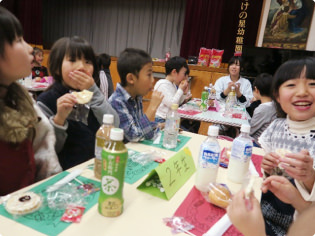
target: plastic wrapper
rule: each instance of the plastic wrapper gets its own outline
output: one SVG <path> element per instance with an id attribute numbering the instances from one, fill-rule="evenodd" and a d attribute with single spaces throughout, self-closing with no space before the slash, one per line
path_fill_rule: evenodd
<path id="1" fill-rule="evenodd" d="M 78 223 L 80 222 L 84 212 L 85 208 L 85 207 L 73 205 L 68 205 L 62 217 L 61 216 L 61 221 L 73 223 Z"/>
<path id="2" fill-rule="evenodd" d="M 128 158 L 132 160 L 134 162 L 138 163 L 142 165 L 145 165 L 153 161 L 160 162 L 162 162 L 166 160 L 162 157 L 165 157 L 166 155 L 164 152 L 155 150 L 151 149 L 153 150 L 150 150 L 142 152 L 135 152 L 131 150 L 128 151 Z"/>
<path id="3" fill-rule="evenodd" d="M 198 65 L 201 66 L 209 66 L 209 63 L 211 55 L 211 49 L 206 49 L 208 48 L 201 47 L 200 50 L 198 60 Z"/>
<path id="4" fill-rule="evenodd" d="M 79 189 L 77 185 L 71 183 L 67 183 L 62 187 L 55 191 L 49 192 L 47 195 L 47 203 L 50 209 L 66 209 L 68 205 L 80 206 L 84 206 L 87 203 L 85 198 L 86 194 L 86 190 L 84 188 L 80 188 Z"/>
<path id="5" fill-rule="evenodd" d="M 184 217 L 179 217 L 173 216 L 175 217 L 163 218 L 163 222 L 168 225 L 168 226 L 172 228 L 172 233 L 175 234 L 185 232 L 189 234 L 189 235 L 193 235 L 189 232 L 188 231 L 193 229 L 194 227 L 195 226 L 191 224 L 184 219 Z"/>
<path id="6" fill-rule="evenodd" d="M 227 185 L 219 183 L 210 183 L 208 187 L 208 191 L 204 193 L 202 193 L 206 200 L 211 203 L 217 206 L 225 209 L 230 204 L 232 195 Z"/>
<path id="7" fill-rule="evenodd" d="M 11 214 L 12 216 L 16 217 L 29 214 L 34 212 L 40 209 L 42 205 L 43 201 L 43 197 L 41 195 L 34 192 L 30 191 L 26 192 L 10 194 L 1 198 L 3 202 L 5 208 L 7 212 Z"/>
<path id="8" fill-rule="evenodd" d="M 284 163 L 279 163 L 277 167 L 276 167 L 271 171 L 271 175 L 274 175 L 283 176 L 287 178 L 291 178 L 290 177 L 286 172 L 283 167 Z M 276 149 L 275 151 L 280 157 L 284 158 L 287 153 L 291 153 L 291 151 L 290 150 L 282 149 Z"/>
<path id="9" fill-rule="evenodd" d="M 211 54 L 209 66 L 211 67 L 218 68 L 221 66 L 222 59 L 224 51 L 225 50 L 213 49 L 212 48 L 212 52 Z"/>
<path id="10" fill-rule="evenodd" d="M 85 124 L 86 125 L 88 125 L 88 117 L 90 110 L 90 106 L 86 104 L 76 104 L 71 112 L 68 117 L 69 120 L 79 121 Z"/>

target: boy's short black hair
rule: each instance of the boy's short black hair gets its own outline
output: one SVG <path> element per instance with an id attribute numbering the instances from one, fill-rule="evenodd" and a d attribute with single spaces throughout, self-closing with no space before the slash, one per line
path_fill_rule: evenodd
<path id="1" fill-rule="evenodd" d="M 271 87 L 273 78 L 272 75 L 271 75 L 267 73 L 262 73 L 257 76 L 254 81 L 253 86 L 257 88 L 262 96 L 266 96 L 271 97 Z"/>
<path id="2" fill-rule="evenodd" d="M 6 42 L 12 45 L 13 41 L 18 37 L 23 36 L 23 32 L 22 27 L 19 21 L 11 12 L 4 8 L 0 6 L 0 56 L 3 57 L 4 55 L 4 46 Z"/>
<path id="3" fill-rule="evenodd" d="M 97 63 L 100 70 L 105 69 L 109 69 L 111 62 L 111 57 L 107 54 L 104 53 L 97 56 Z"/>
<path id="4" fill-rule="evenodd" d="M 282 84 L 287 81 L 293 79 L 299 79 L 305 67 L 305 78 L 310 79 L 314 79 L 315 81 L 315 58 L 313 57 L 306 57 L 306 58 L 291 60 L 287 61 L 280 66 L 277 70 L 274 76 L 272 86 L 272 97 L 276 105 L 278 117 L 286 118 L 286 114 L 282 109 L 280 105 L 277 101 L 276 99 L 278 98 L 279 94 L 279 89 Z"/>
<path id="5" fill-rule="evenodd" d="M 179 72 L 182 67 L 186 68 L 187 70 L 185 74 L 188 75 L 190 71 L 185 59 L 181 57 L 177 56 L 170 58 L 165 64 L 165 69 L 166 75 L 172 74 L 171 73 L 173 69 L 176 69 L 177 74 Z"/>
<path id="6" fill-rule="evenodd" d="M 84 57 L 84 59 L 92 62 L 94 68 L 92 77 L 93 77 L 95 82 L 99 87 L 99 78 L 98 67 L 96 61 L 96 57 L 93 49 L 91 45 L 84 39 L 78 36 L 71 37 L 64 37 L 57 40 L 52 47 L 48 60 L 48 66 L 50 73 L 53 77 L 56 82 L 63 82 L 62 73 L 62 64 L 65 56 L 69 56 L 73 60 Z"/>
<path id="7" fill-rule="evenodd" d="M 149 64 L 147 63 L 152 63 L 152 59 L 149 54 L 144 51 L 140 49 L 130 48 L 126 48 L 120 55 L 117 62 L 117 68 L 121 81 L 121 86 L 124 87 L 127 85 L 127 81 L 126 77 L 128 73 L 131 73 L 137 76 L 144 65 Z"/>

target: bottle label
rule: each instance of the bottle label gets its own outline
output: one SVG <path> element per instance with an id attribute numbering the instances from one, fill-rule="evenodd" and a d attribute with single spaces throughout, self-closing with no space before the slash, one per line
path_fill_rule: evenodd
<path id="1" fill-rule="evenodd" d="M 204 149 L 202 152 L 202 159 L 203 163 L 201 164 L 204 164 L 200 166 L 203 166 L 205 164 L 212 164 L 217 165 L 218 161 L 219 163 L 220 153 L 214 152 L 213 151 Z"/>
<path id="2" fill-rule="evenodd" d="M 108 198 L 100 204 L 100 210 L 103 214 L 105 216 L 110 217 L 114 217 L 119 216 L 122 212 L 123 204 L 121 200 L 116 198 Z"/>
<path id="3" fill-rule="evenodd" d="M 119 188 L 119 186 L 120 184 L 118 179 L 112 176 L 103 176 L 102 179 L 101 184 L 102 190 L 105 194 L 110 195 L 112 195 L 116 193 Z"/>
<path id="4" fill-rule="evenodd" d="M 239 140 L 235 139 L 232 146 L 231 153 L 231 157 L 245 163 L 251 158 L 252 152 L 252 146 L 247 144 L 243 144 L 245 143 Z"/>

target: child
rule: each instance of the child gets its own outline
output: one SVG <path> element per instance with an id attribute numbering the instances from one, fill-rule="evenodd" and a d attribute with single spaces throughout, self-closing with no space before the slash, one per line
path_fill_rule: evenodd
<path id="1" fill-rule="evenodd" d="M 150 103 L 145 113 L 143 112 L 142 103 L 142 96 L 146 95 L 153 87 L 154 77 L 153 79 L 152 59 L 147 53 L 139 49 L 127 48 L 121 53 L 117 63 L 118 72 L 121 80 L 121 84 L 117 83 L 116 91 L 112 95 L 109 100 L 109 101 L 120 117 L 120 126 L 124 131 L 125 138 L 124 141 L 138 142 L 142 139 L 152 139 L 158 130 L 158 124 L 154 120 L 157 109 L 163 99 L 163 95 L 157 91 L 153 91 Z"/>
<path id="2" fill-rule="evenodd" d="M 253 117 L 250 122 L 251 127 L 250 132 L 250 136 L 254 138 L 256 144 L 258 144 L 258 139 L 262 133 L 276 117 L 276 112 L 275 105 L 272 101 L 270 89 L 272 82 L 272 76 L 266 73 L 258 75 L 254 82 L 254 90 L 253 94 L 256 99 L 261 101 L 261 103 L 254 111 Z"/>
<path id="3" fill-rule="evenodd" d="M 266 154 L 264 157 L 261 165 L 266 175 L 272 174 L 273 170 L 280 165 L 289 177 L 296 185 L 303 198 L 307 201 L 315 201 L 314 188 L 315 172 L 313 166 L 313 159 L 315 155 L 315 139 L 315 124 L 315 58 L 306 58 L 297 60 L 288 61 L 279 67 L 274 77 L 272 87 L 272 93 L 276 106 L 278 118 L 273 121 L 260 137 L 259 141 Z M 261 204 L 266 226 L 266 231 L 268 235 L 284 235 L 293 219 L 294 208 L 290 205 L 283 202 L 270 192 L 268 192 L 262 195 Z M 278 149 L 284 149 L 293 152 L 281 157 L 276 153 Z"/>
<path id="4" fill-rule="evenodd" d="M 97 56 L 97 62 L 100 72 L 99 70 L 100 84 L 100 88 L 106 99 L 108 99 L 114 91 L 112 79 L 109 68 L 111 63 L 111 57 L 108 55 L 104 53 Z"/>
<path id="5" fill-rule="evenodd" d="M 61 170 L 54 148 L 55 138 L 53 129 L 50 125 L 48 120 L 32 100 L 27 91 L 16 82 L 19 79 L 28 76 L 31 72 L 31 65 L 33 58 L 32 51 L 32 47 L 25 42 L 22 35 L 22 28 L 20 23 L 13 14 L 0 6 L 0 180 L 0 196 L 5 195 L 31 184 L 36 181 L 57 173 Z"/>
<path id="6" fill-rule="evenodd" d="M 161 79 L 156 83 L 154 87 L 154 91 L 160 91 L 164 96 L 163 100 L 157 110 L 155 120 L 162 123 L 165 122 L 166 117 L 167 113 L 171 110 L 171 105 L 175 103 L 179 105 L 183 103 L 185 99 L 189 89 L 189 85 L 187 79 L 189 73 L 189 69 L 185 59 L 181 57 L 176 56 L 171 58 L 165 63 L 165 67 L 166 77 L 165 79 Z"/>
<path id="7" fill-rule="evenodd" d="M 72 37 L 65 37 L 60 39 L 55 42 L 51 50 L 48 62 L 49 69 L 55 81 L 55 83 L 38 97 L 38 104 L 54 126 L 57 139 L 56 148 L 60 163 L 63 169 L 67 169 L 90 159 L 94 157 L 95 139 L 95 135 L 102 122 L 103 114 L 107 113 L 114 115 L 114 123 L 116 127 L 119 125 L 119 118 L 116 112 L 105 99 L 104 96 L 97 86 L 95 82 L 98 78 L 98 72 L 96 62 L 94 51 L 88 42 L 77 36 Z M 93 92 L 92 100 L 86 105 L 77 105 L 76 97 L 69 92 L 71 91 L 81 91 L 85 89 Z"/>
<path id="8" fill-rule="evenodd" d="M 35 78 L 37 82 L 40 82 L 41 78 L 48 76 L 48 72 L 46 67 L 44 66 L 42 66 L 43 58 L 43 50 L 37 47 L 34 47 L 33 52 L 34 57 L 33 64 L 32 73 L 32 77 L 34 80 Z"/>

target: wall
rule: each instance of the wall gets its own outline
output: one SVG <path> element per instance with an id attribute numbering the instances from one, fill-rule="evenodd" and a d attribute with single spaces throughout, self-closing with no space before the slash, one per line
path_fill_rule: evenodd
<path id="1" fill-rule="evenodd" d="M 260 28 L 258 36 L 258 38 L 256 46 L 262 46 L 264 32 L 265 26 L 266 28 L 267 19 L 269 11 L 271 0 L 266 0 L 264 1 L 263 10 L 263 14 L 261 15 Z M 314 10 L 311 24 L 310 28 L 309 35 L 306 47 L 306 50 L 315 51 L 315 18 L 314 13 L 315 15 L 315 10 Z"/>

